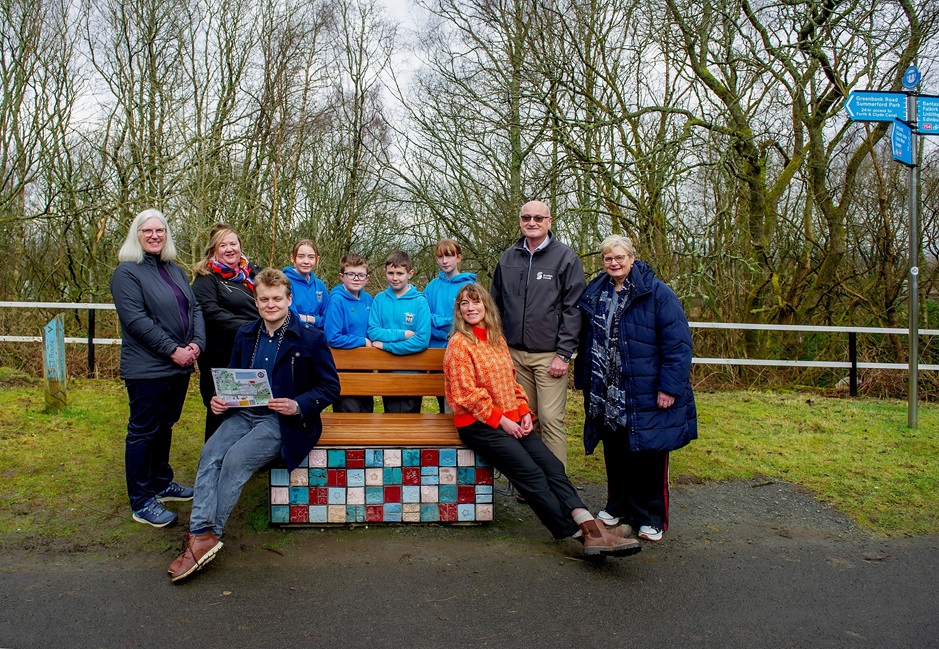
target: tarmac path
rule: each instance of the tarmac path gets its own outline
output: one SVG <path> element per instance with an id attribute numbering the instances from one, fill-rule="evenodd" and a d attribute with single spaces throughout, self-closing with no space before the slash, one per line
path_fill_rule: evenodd
<path id="1" fill-rule="evenodd" d="M 0 647 L 353 647 L 357 648 L 502 647 L 517 649 L 565 647 L 686 647 L 783 648 L 939 647 L 939 537 L 881 538 L 865 534 L 849 519 L 786 483 L 753 481 L 681 486 L 673 488 L 671 526 L 660 544 L 645 543 L 641 554 L 624 559 L 584 560 L 575 541 L 552 541 L 527 508 L 499 496 L 495 524 L 474 528 L 394 527 L 298 530 L 231 537 L 217 559 L 190 580 L 173 586 L 165 573 L 182 530 L 167 531 L 167 550 L 161 554 L 124 556 L 112 550 L 71 554 L 15 550 L 0 557 Z M 593 510 L 603 503 L 599 486 L 581 490 Z"/>

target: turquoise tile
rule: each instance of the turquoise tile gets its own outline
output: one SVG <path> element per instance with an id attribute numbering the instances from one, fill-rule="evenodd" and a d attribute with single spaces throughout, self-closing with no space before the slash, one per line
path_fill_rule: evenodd
<path id="1" fill-rule="evenodd" d="M 308 482 L 310 487 L 323 487 L 327 486 L 327 468 L 311 468 L 309 471 L 309 475 Z"/>
<path id="2" fill-rule="evenodd" d="M 384 522 L 402 522 L 402 507 L 400 503 L 389 503 L 384 505 L 383 518 Z"/>
<path id="3" fill-rule="evenodd" d="M 384 501 L 384 488 L 381 486 L 372 486 L 368 487 L 365 487 L 365 504 L 372 505 L 382 504 Z"/>
<path id="4" fill-rule="evenodd" d="M 421 522 L 431 522 L 439 520 L 439 505 L 435 503 L 431 504 L 421 504 L 420 518 Z"/>
<path id="5" fill-rule="evenodd" d="M 348 522 L 365 523 L 365 505 L 346 505 L 346 521 Z"/>
<path id="6" fill-rule="evenodd" d="M 367 468 L 374 467 L 383 467 L 383 449 L 365 449 L 365 465 Z"/>
<path id="7" fill-rule="evenodd" d="M 290 517 L 289 506 L 285 505 L 276 505 L 271 507 L 271 522 L 276 524 L 289 523 Z"/>
<path id="8" fill-rule="evenodd" d="M 346 465 L 346 453 L 344 449 L 328 449 L 327 454 L 327 466 L 330 468 L 344 468 Z"/>
<path id="9" fill-rule="evenodd" d="M 304 486 L 305 487 L 290 487 L 289 494 L 289 501 L 291 505 L 305 505 L 309 503 L 309 488 Z"/>
<path id="10" fill-rule="evenodd" d="M 475 485 L 475 467 L 459 467 L 457 470 L 457 484 L 462 485 Z"/>
<path id="11" fill-rule="evenodd" d="M 401 467 L 385 467 L 383 471 L 383 485 L 402 485 L 402 472 Z"/>
<path id="12" fill-rule="evenodd" d="M 314 523 L 323 523 L 327 522 L 327 518 L 328 510 L 327 506 L 321 505 L 309 506 L 309 522 Z"/>
<path id="13" fill-rule="evenodd" d="M 457 454 L 456 449 L 440 449 L 439 454 L 439 466 L 457 466 Z"/>
<path id="14" fill-rule="evenodd" d="M 440 503 L 457 503 L 457 489 L 456 485 L 441 485 L 438 490 L 438 498 Z"/>
<path id="15" fill-rule="evenodd" d="M 402 449 L 402 466 L 420 466 L 420 449 Z"/>
<path id="16" fill-rule="evenodd" d="M 476 485 L 476 503 L 493 503 L 493 496 L 492 485 Z"/>
<path id="17" fill-rule="evenodd" d="M 270 484 L 273 486 L 289 486 L 290 482 L 289 477 L 289 473 L 286 469 L 276 468 L 271 470 L 270 475 Z"/>

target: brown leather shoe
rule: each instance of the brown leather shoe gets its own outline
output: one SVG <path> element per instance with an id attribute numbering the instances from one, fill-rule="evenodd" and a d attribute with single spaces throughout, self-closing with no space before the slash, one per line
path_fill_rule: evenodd
<path id="1" fill-rule="evenodd" d="M 580 538 L 584 544 L 584 553 L 589 556 L 601 555 L 618 557 L 632 555 L 641 551 L 641 544 L 635 539 L 624 538 L 606 530 L 605 525 L 598 524 L 596 520 L 590 520 L 580 525 L 584 535 Z"/>
<path id="2" fill-rule="evenodd" d="M 168 572 L 173 582 L 180 581 L 200 569 L 214 558 L 223 545 L 210 531 L 200 534 L 187 534 L 184 548 L 178 557 L 169 565 Z"/>
<path id="3" fill-rule="evenodd" d="M 599 519 L 597 519 L 598 525 L 601 529 L 605 529 L 608 533 L 621 538 L 629 538 L 633 536 L 633 528 L 627 524 L 621 524 L 614 526 L 607 526 Z"/>

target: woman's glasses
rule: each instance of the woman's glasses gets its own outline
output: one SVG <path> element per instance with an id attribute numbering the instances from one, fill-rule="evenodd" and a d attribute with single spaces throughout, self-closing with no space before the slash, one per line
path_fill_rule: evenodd
<path id="1" fill-rule="evenodd" d="M 611 265 L 613 264 L 622 265 L 628 257 L 625 255 L 617 255 L 615 256 L 610 256 L 602 258 L 605 265 Z"/>

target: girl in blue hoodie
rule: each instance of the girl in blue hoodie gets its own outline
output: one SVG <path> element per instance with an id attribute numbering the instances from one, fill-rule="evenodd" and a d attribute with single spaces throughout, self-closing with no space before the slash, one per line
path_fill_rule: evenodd
<path id="1" fill-rule="evenodd" d="M 296 243 L 289 259 L 295 265 L 282 269 L 291 282 L 293 303 L 291 308 L 300 318 L 304 322 L 310 323 L 320 329 L 324 327 L 326 310 L 329 300 L 329 295 L 325 283 L 315 276 L 314 271 L 320 260 L 320 256 L 315 243 L 309 239 L 302 239 Z"/>
<path id="2" fill-rule="evenodd" d="M 440 272 L 424 289 L 423 294 L 428 303 L 431 314 L 431 334 L 430 347 L 439 348 L 446 348 L 453 321 L 454 306 L 456 296 L 462 286 L 476 281 L 476 275 L 472 273 L 461 273 L 462 249 L 457 241 L 444 237 L 435 245 L 434 254 Z M 450 412 L 444 397 L 437 397 L 441 413 Z"/>

